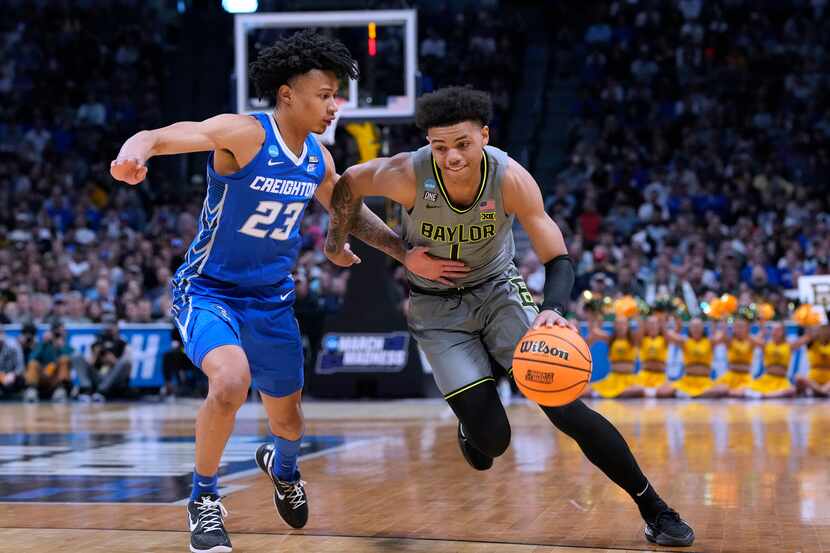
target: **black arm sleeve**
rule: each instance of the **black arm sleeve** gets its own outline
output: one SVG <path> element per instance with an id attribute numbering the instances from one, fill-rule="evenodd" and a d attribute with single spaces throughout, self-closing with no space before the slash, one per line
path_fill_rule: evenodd
<path id="1" fill-rule="evenodd" d="M 544 264 L 546 275 L 544 290 L 544 299 L 542 305 L 542 310 L 551 310 L 555 311 L 561 315 L 565 314 L 570 298 L 575 279 L 573 265 L 570 257 L 567 254 L 558 256 Z"/>

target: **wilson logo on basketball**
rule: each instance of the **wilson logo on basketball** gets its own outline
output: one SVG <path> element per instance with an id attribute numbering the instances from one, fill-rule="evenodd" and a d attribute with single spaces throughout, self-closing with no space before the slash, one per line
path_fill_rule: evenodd
<path id="1" fill-rule="evenodd" d="M 550 372 L 544 372 L 532 370 L 527 370 L 525 374 L 525 380 L 528 382 L 543 384 L 549 384 L 553 383 L 554 377 L 554 373 Z"/>
<path id="2" fill-rule="evenodd" d="M 545 341 L 540 340 L 538 341 L 526 341 L 522 342 L 520 350 L 521 353 L 531 352 L 534 353 L 544 353 L 564 360 L 568 360 L 569 356 L 568 352 L 559 349 L 555 347 L 548 346 Z"/>

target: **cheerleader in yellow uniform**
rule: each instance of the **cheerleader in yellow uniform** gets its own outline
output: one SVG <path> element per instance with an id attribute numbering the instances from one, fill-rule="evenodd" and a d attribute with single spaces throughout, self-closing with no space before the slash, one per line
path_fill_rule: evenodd
<path id="1" fill-rule="evenodd" d="M 705 334 L 703 320 L 694 317 L 689 324 L 689 337 L 684 337 L 673 331 L 667 331 L 666 335 L 670 341 L 679 345 L 683 348 L 684 367 L 684 375 L 672 384 L 677 397 L 696 398 L 705 398 L 718 397 L 718 393 L 711 391 L 715 384 L 711 377 L 713 353 L 713 343 Z"/>
<path id="2" fill-rule="evenodd" d="M 610 370 L 607 376 L 601 380 L 591 384 L 590 390 L 583 394 L 591 397 L 614 398 L 628 398 L 637 396 L 636 390 L 632 393 L 636 378 L 634 372 L 635 362 L 637 358 L 637 340 L 631 329 L 627 318 L 621 317 L 615 320 L 613 331 L 610 335 L 601 330 L 598 324 L 592 322 L 588 342 L 593 343 L 601 340 L 607 343 L 609 350 L 608 354 Z"/>
<path id="3" fill-rule="evenodd" d="M 830 397 L 830 323 L 819 327 L 809 328 L 809 340 L 807 349 L 809 369 L 806 377 L 800 375 L 797 379 L 797 384 L 800 390 L 811 390 L 814 395 L 821 397 Z"/>
<path id="4" fill-rule="evenodd" d="M 735 395 L 751 398 L 780 398 L 795 397 L 796 389 L 788 378 L 788 373 L 793 351 L 797 350 L 809 340 L 809 336 L 804 336 L 792 342 L 787 341 L 783 324 L 777 321 L 770 326 L 770 338 L 764 343 L 753 337 L 763 348 L 764 373 L 750 382 L 747 386 L 738 391 Z"/>
<path id="5" fill-rule="evenodd" d="M 741 390 L 749 384 L 752 379 L 751 368 L 755 349 L 759 346 L 750 334 L 750 329 L 748 321 L 744 319 L 737 319 L 734 324 L 731 337 L 727 336 L 725 329 L 721 329 L 717 336 L 713 340 L 715 344 L 724 343 L 727 347 L 727 371 L 716 380 L 715 385 L 711 390 L 711 394 L 723 397 L 728 395 L 743 396 Z"/>
<path id="6" fill-rule="evenodd" d="M 629 390 L 632 395 L 638 393 L 642 396 L 664 398 L 674 396 L 674 387 L 668 382 L 666 371 L 669 341 L 666 337 L 659 318 L 652 315 L 645 320 L 642 336 L 639 340 L 639 349 L 640 369 L 636 376 L 634 387 Z"/>

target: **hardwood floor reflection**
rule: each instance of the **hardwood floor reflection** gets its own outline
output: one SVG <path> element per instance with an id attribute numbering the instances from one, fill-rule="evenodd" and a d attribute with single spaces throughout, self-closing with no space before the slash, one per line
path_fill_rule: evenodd
<path id="1" fill-rule="evenodd" d="M 267 431 L 261 406 L 248 403 L 238 417 L 235 438 L 222 463 L 231 474 L 222 478 L 229 517 L 226 522 L 237 552 L 263 551 L 366 552 L 382 551 L 548 553 L 574 551 L 668 550 L 645 543 L 639 514 L 631 500 L 585 460 L 576 444 L 555 430 L 537 408 L 521 403 L 508 408 L 514 435 L 510 449 L 485 473 L 475 472 L 464 463 L 455 443 L 455 420 L 441 401 L 364 403 L 307 402 L 307 435 L 314 447 L 301 462 L 303 479 L 308 481 L 311 515 L 308 526 L 300 531 L 289 530 L 276 515 L 267 478 L 250 467 L 250 454 Z M 28 405 L 0 403 L 0 551 L 51 552 L 58 541 L 72 551 L 187 551 L 184 507 L 174 504 L 186 496 L 192 456 L 193 421 L 197 404 Z M 830 553 L 830 404 L 805 400 L 785 402 L 644 402 L 599 401 L 591 404 L 619 427 L 657 491 L 695 527 L 698 541 L 688 550 L 704 552 L 775 552 Z"/>

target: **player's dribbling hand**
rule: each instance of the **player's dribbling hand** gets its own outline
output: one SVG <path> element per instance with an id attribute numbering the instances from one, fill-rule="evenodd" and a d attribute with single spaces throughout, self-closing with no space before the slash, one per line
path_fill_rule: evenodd
<path id="1" fill-rule="evenodd" d="M 361 259 L 351 251 L 350 245 L 346 243 L 341 251 L 337 253 L 332 253 L 327 250 L 325 252 L 328 259 L 334 264 L 341 267 L 349 267 L 355 264 L 361 263 Z"/>
<path id="2" fill-rule="evenodd" d="M 555 311 L 551 310 L 542 310 L 537 316 L 532 325 L 532 329 L 537 329 L 543 326 L 550 328 L 557 326 L 566 327 L 577 332 L 577 328 L 569 321 L 564 317 Z"/>
<path id="3" fill-rule="evenodd" d="M 464 262 L 444 259 L 439 258 L 429 255 L 427 247 L 420 246 L 410 249 L 406 254 L 404 264 L 409 271 L 423 278 L 435 281 L 448 286 L 455 286 L 451 279 L 460 278 L 466 275 L 471 270 Z"/>
<path id="4" fill-rule="evenodd" d="M 133 158 L 120 158 L 111 162 L 110 172 L 113 178 L 131 185 L 135 185 L 141 182 L 145 179 L 147 172 L 147 167 L 140 160 Z"/>

